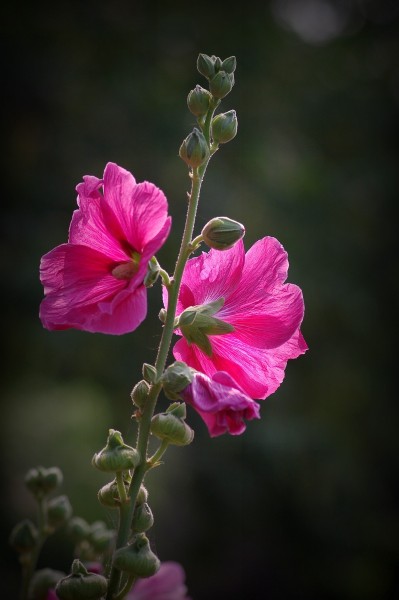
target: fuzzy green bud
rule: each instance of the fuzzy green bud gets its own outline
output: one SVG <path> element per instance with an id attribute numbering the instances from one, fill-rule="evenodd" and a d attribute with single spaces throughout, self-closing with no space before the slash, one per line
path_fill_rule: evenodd
<path id="1" fill-rule="evenodd" d="M 141 485 L 138 493 L 136 501 L 136 505 L 138 505 L 147 502 L 148 496 L 148 492 L 144 485 Z"/>
<path id="2" fill-rule="evenodd" d="M 71 518 L 68 522 L 67 529 L 67 534 L 70 539 L 76 544 L 77 544 L 88 538 L 90 531 L 90 526 L 84 518 L 76 516 Z"/>
<path id="3" fill-rule="evenodd" d="M 163 388 L 166 396 L 169 400 L 175 401 L 180 399 L 179 393 L 184 389 L 192 382 L 195 371 L 186 365 L 186 363 L 180 361 L 176 361 L 166 369 L 162 377 Z"/>
<path id="4" fill-rule="evenodd" d="M 133 543 L 119 549 L 114 554 L 114 558 L 113 565 L 119 570 L 142 578 L 146 578 L 152 576 L 159 570 L 160 562 L 157 556 L 151 551 L 149 541 L 147 537 L 142 532 L 135 536 Z"/>
<path id="5" fill-rule="evenodd" d="M 109 508 L 116 508 L 120 507 L 120 500 L 117 482 L 115 478 L 114 480 L 105 485 L 99 490 L 98 494 L 98 498 L 101 504 Z M 130 480 L 129 482 L 125 477 L 123 483 L 125 488 L 126 496 L 128 493 Z"/>
<path id="6" fill-rule="evenodd" d="M 136 384 L 133 389 L 131 393 L 131 399 L 135 406 L 139 408 L 143 408 L 148 397 L 150 387 L 148 383 L 143 379 Z"/>
<path id="7" fill-rule="evenodd" d="M 212 78 L 215 73 L 215 63 L 216 57 L 214 56 L 211 57 L 205 54 L 200 53 L 197 60 L 197 68 L 198 72 L 208 79 Z"/>
<path id="8" fill-rule="evenodd" d="M 99 453 L 94 455 L 92 462 L 93 465 L 100 470 L 110 472 L 117 472 L 131 469 L 136 467 L 140 461 L 140 457 L 137 450 L 125 444 L 120 432 L 110 428 L 107 444 Z"/>
<path id="9" fill-rule="evenodd" d="M 212 137 L 214 142 L 218 144 L 222 143 L 226 143 L 232 140 L 236 136 L 238 127 L 238 122 L 235 110 L 231 110 L 227 112 L 219 114 L 213 118 L 212 123 Z"/>
<path id="10" fill-rule="evenodd" d="M 54 589 L 59 580 L 67 575 L 63 572 L 47 568 L 44 568 L 37 571 L 33 574 L 29 588 L 29 592 L 28 596 L 29 600 L 46 600 L 50 589 Z"/>
<path id="11" fill-rule="evenodd" d="M 94 529 L 89 536 L 89 541 L 96 553 L 102 554 L 109 550 L 113 544 L 115 539 L 116 533 L 114 530 L 110 530 L 105 527 L 103 528 Z"/>
<path id="12" fill-rule="evenodd" d="M 69 500 L 67 496 L 63 495 L 51 499 L 47 505 L 47 516 L 48 524 L 51 529 L 55 529 L 67 522 L 72 515 L 72 507 Z"/>
<path id="13" fill-rule="evenodd" d="M 28 519 L 25 519 L 13 527 L 9 540 L 10 545 L 18 552 L 22 554 L 29 552 L 35 548 L 38 540 L 38 532 L 36 527 L 32 521 Z"/>
<path id="14" fill-rule="evenodd" d="M 30 469 L 25 476 L 25 485 L 37 498 L 41 498 L 47 495 L 59 487 L 64 479 L 61 470 L 57 467 L 45 468 L 39 465 L 38 467 Z"/>
<path id="15" fill-rule="evenodd" d="M 234 331 L 234 327 L 229 323 L 212 316 L 217 313 L 224 304 L 224 298 L 222 297 L 217 300 L 206 304 L 193 306 L 189 307 L 183 311 L 179 317 L 177 325 L 189 344 L 195 343 L 207 356 L 212 356 L 212 347 L 208 336 L 213 335 L 220 335 L 230 333 Z"/>
<path id="16" fill-rule="evenodd" d="M 234 75 L 226 73 L 226 72 L 221 70 L 216 73 L 214 77 L 210 81 L 210 91 L 213 96 L 218 99 L 224 98 L 231 90 L 234 84 Z"/>
<path id="17" fill-rule="evenodd" d="M 132 530 L 136 533 L 142 533 L 146 531 L 152 527 L 154 523 L 154 518 L 151 509 L 145 501 L 144 503 L 137 505 L 134 512 L 132 523 Z"/>
<path id="18" fill-rule="evenodd" d="M 233 247 L 245 234 L 245 229 L 242 224 L 227 217 L 217 217 L 212 219 L 206 224 L 201 233 L 204 241 L 210 248 L 223 251 Z"/>
<path id="19" fill-rule="evenodd" d="M 188 165 L 194 168 L 203 164 L 209 157 L 209 146 L 202 132 L 195 127 L 192 132 L 187 136 L 181 145 L 179 151 L 179 155 L 186 163 Z"/>
<path id="20" fill-rule="evenodd" d="M 147 363 L 144 363 L 142 369 L 143 376 L 146 382 L 150 384 L 154 383 L 156 380 L 157 376 L 157 372 L 154 366 Z"/>
<path id="21" fill-rule="evenodd" d="M 184 420 L 186 416 L 185 404 L 175 403 L 165 412 L 154 415 L 151 421 L 151 433 L 160 439 L 175 445 L 182 446 L 190 444 L 194 437 L 194 431 L 186 424 Z"/>
<path id="22" fill-rule="evenodd" d="M 211 94 L 206 90 L 199 85 L 197 85 L 194 89 L 189 92 L 187 100 L 187 104 L 189 109 L 192 114 L 198 117 L 204 116 L 208 111 L 210 104 L 211 98 Z"/>
<path id="23" fill-rule="evenodd" d="M 56 594 L 60 600 L 101 600 L 107 591 L 107 579 L 101 575 L 88 572 L 82 563 L 77 559 L 73 561 L 71 574 L 58 582 L 56 588 Z"/>

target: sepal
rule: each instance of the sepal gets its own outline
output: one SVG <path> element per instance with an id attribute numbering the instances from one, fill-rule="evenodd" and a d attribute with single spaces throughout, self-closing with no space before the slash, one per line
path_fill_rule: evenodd
<path id="1" fill-rule="evenodd" d="M 45 468 L 39 465 L 38 467 L 30 469 L 25 476 L 25 484 L 35 497 L 41 498 L 49 494 L 58 488 L 62 484 L 63 478 L 62 471 L 57 467 Z"/>
<path id="2" fill-rule="evenodd" d="M 174 403 L 168 408 L 166 412 L 154 415 L 151 421 L 151 433 L 160 439 L 166 441 L 171 444 L 181 446 L 187 445 L 191 443 L 194 437 L 194 431 L 185 423 L 186 411 L 185 403 Z"/>
<path id="3" fill-rule="evenodd" d="M 148 538 L 143 533 L 139 533 L 135 537 L 133 542 L 115 551 L 113 565 L 119 570 L 142 578 L 146 578 L 152 576 L 159 570 L 160 562 L 158 558 L 151 550 Z"/>
<path id="4" fill-rule="evenodd" d="M 227 217 L 217 217 L 210 220 L 203 228 L 201 234 L 204 242 L 211 248 L 221 251 L 226 250 L 234 246 L 239 240 L 243 238 L 245 234 L 245 227 L 240 223 Z"/>
<path id="5" fill-rule="evenodd" d="M 94 455 L 92 462 L 93 465 L 100 470 L 110 472 L 117 472 L 135 468 L 140 463 L 140 456 L 137 450 L 125 444 L 120 432 L 110 428 L 107 444 L 99 453 Z"/>
<path id="6" fill-rule="evenodd" d="M 84 565 L 76 558 L 72 565 L 71 574 L 66 577 L 61 579 L 57 584 L 56 589 L 56 594 L 60 600 L 101 600 L 106 593 L 107 589 L 107 579 L 101 575 L 88 572 Z"/>

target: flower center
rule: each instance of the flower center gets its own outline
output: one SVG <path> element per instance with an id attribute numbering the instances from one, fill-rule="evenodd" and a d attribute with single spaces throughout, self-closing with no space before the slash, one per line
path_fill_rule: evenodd
<path id="1" fill-rule="evenodd" d="M 113 276 L 117 279 L 123 280 L 127 280 L 133 278 L 138 271 L 140 262 L 141 256 L 137 251 L 133 251 L 131 260 L 124 263 L 119 264 L 113 268 L 111 272 Z"/>

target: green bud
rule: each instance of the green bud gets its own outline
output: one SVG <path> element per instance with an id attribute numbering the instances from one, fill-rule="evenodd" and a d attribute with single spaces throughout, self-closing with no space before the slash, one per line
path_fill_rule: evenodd
<path id="1" fill-rule="evenodd" d="M 77 559 L 73 561 L 71 574 L 58 582 L 56 588 L 56 594 L 60 600 L 101 600 L 107 591 L 107 579 L 101 575 L 89 573 L 82 563 Z"/>
<path id="2" fill-rule="evenodd" d="M 102 554 L 108 551 L 114 543 L 116 532 L 112 530 L 105 528 L 99 528 L 92 531 L 89 536 L 89 541 L 96 553 Z"/>
<path id="3" fill-rule="evenodd" d="M 228 74 L 233 74 L 236 68 L 236 58 L 235 56 L 231 56 L 231 57 L 224 59 L 221 65 L 221 70 L 223 70 Z"/>
<path id="4" fill-rule="evenodd" d="M 48 524 L 51 529 L 55 529 L 59 527 L 65 523 L 71 517 L 72 513 L 72 507 L 69 500 L 67 496 L 63 495 L 54 498 L 49 501 L 47 505 L 47 516 Z"/>
<path id="5" fill-rule="evenodd" d="M 76 544 L 77 544 L 88 538 L 90 531 L 90 527 L 86 520 L 80 517 L 76 516 L 71 518 L 68 522 L 67 529 L 66 531 L 69 538 Z"/>
<path id="6" fill-rule="evenodd" d="M 114 558 L 113 565 L 119 570 L 142 578 L 146 578 L 152 576 L 159 570 L 160 562 L 157 556 L 151 551 L 148 539 L 142 532 L 135 536 L 133 543 L 119 549 L 114 554 Z"/>
<path id="7" fill-rule="evenodd" d="M 93 465 L 100 470 L 110 472 L 117 472 L 131 469 L 136 467 L 140 461 L 140 457 L 137 450 L 125 444 L 120 432 L 110 428 L 107 444 L 99 453 L 94 455 L 92 462 Z"/>
<path id="8" fill-rule="evenodd" d="M 22 554 L 29 552 L 35 548 L 38 540 L 38 532 L 36 527 L 32 521 L 28 519 L 26 519 L 15 525 L 11 532 L 9 540 L 10 545 L 18 552 Z"/>
<path id="9" fill-rule="evenodd" d="M 231 90 L 234 84 L 234 76 L 225 72 L 221 70 L 216 73 L 214 77 L 210 81 L 210 91 L 212 95 L 216 98 L 221 99 L 225 97 Z"/>
<path id="10" fill-rule="evenodd" d="M 199 85 L 197 85 L 194 89 L 190 91 L 188 95 L 187 102 L 188 107 L 192 114 L 198 117 L 204 116 L 208 111 L 210 105 L 211 95 L 210 93 Z"/>
<path id="11" fill-rule="evenodd" d="M 175 403 L 165 412 L 154 415 L 151 421 L 151 433 L 160 439 L 165 440 L 171 444 L 182 446 L 190 444 L 194 437 L 194 432 L 185 422 L 185 405 L 183 402 L 183 411 L 180 403 Z"/>
<path id="12" fill-rule="evenodd" d="M 144 283 L 145 287 L 149 288 L 152 287 L 158 278 L 160 273 L 160 266 L 157 260 L 156 260 L 154 256 L 148 263 L 147 267 L 147 271 L 146 275 L 144 279 Z"/>
<path id="13" fill-rule="evenodd" d="M 150 384 L 154 383 L 155 382 L 157 377 L 157 373 L 155 367 L 147 363 L 144 363 L 143 366 L 142 371 L 144 379 Z"/>
<path id="14" fill-rule="evenodd" d="M 243 225 L 238 222 L 226 217 L 217 217 L 212 219 L 206 224 L 201 233 L 204 241 L 209 247 L 218 250 L 226 250 L 234 246 L 245 234 L 245 229 Z"/>
<path id="15" fill-rule="evenodd" d="M 185 362 L 177 361 L 166 369 L 162 377 L 162 380 L 164 392 L 167 398 L 173 401 L 180 399 L 179 393 L 189 385 L 192 381 L 195 371 L 186 365 Z"/>
<path id="16" fill-rule="evenodd" d="M 120 500 L 117 482 L 115 478 L 114 480 L 110 482 L 101 488 L 98 493 L 98 498 L 101 504 L 109 508 L 116 508 L 120 507 Z M 127 495 L 128 493 L 130 481 L 124 477 L 124 481 L 123 481 L 126 493 Z"/>
<path id="17" fill-rule="evenodd" d="M 148 492 L 144 485 L 141 485 L 137 496 L 136 503 L 137 505 L 140 504 L 147 502 L 148 496 Z"/>
<path id="18" fill-rule="evenodd" d="M 148 397 L 150 387 L 148 383 L 143 379 L 136 384 L 133 389 L 131 393 L 131 397 L 133 402 L 135 406 L 139 408 L 143 408 Z"/>
<path id="19" fill-rule="evenodd" d="M 33 575 L 29 587 L 29 592 L 28 596 L 29 600 L 47 600 L 48 591 L 55 588 L 58 581 L 67 575 L 63 572 L 47 568 L 36 571 Z"/>
<path id="20" fill-rule="evenodd" d="M 148 504 L 146 502 L 137 505 L 134 512 L 132 523 L 132 530 L 136 533 L 142 533 L 146 531 L 152 527 L 154 523 L 154 519 L 153 514 Z"/>
<path id="21" fill-rule="evenodd" d="M 167 312 L 163 307 L 162 309 L 160 309 L 159 315 L 158 315 L 161 322 L 164 323 L 166 322 Z"/>
<path id="22" fill-rule="evenodd" d="M 197 60 L 197 68 L 199 72 L 205 77 L 209 79 L 213 77 L 215 73 L 215 61 L 216 57 L 213 56 L 211 57 L 205 54 L 200 53 Z"/>
<path id="23" fill-rule="evenodd" d="M 230 141 L 235 137 L 237 133 L 238 123 L 235 110 L 231 110 L 227 112 L 217 115 L 212 121 L 212 137 L 214 142 L 218 144 L 222 143 L 226 143 Z"/>
<path id="24" fill-rule="evenodd" d="M 224 304 L 224 297 L 217 300 L 206 304 L 189 307 L 183 311 L 179 317 L 177 325 L 189 344 L 195 343 L 207 356 L 212 356 L 212 347 L 208 335 L 220 335 L 230 333 L 235 330 L 231 324 L 212 316 L 217 313 Z"/>
<path id="25" fill-rule="evenodd" d="M 186 137 L 181 146 L 179 151 L 179 155 L 186 163 L 188 165 L 195 168 L 203 164 L 209 157 L 209 147 L 203 134 L 195 127 L 192 132 Z"/>
<path id="26" fill-rule="evenodd" d="M 39 465 L 39 467 L 30 469 L 25 477 L 25 485 L 36 497 L 41 498 L 47 495 L 59 487 L 64 479 L 61 470 L 57 467 L 45 468 Z"/>

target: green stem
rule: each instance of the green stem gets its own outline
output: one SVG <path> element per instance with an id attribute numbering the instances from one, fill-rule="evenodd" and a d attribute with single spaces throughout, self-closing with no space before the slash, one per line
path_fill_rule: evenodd
<path id="1" fill-rule="evenodd" d="M 163 440 L 157 451 L 148 459 L 148 463 L 152 466 L 151 467 L 157 466 L 156 465 L 167 449 L 169 445 L 169 441 L 167 440 Z"/>
<path id="2" fill-rule="evenodd" d="M 123 473 L 124 472 L 120 471 L 116 473 L 116 480 L 119 497 L 122 504 L 127 502 L 127 497 L 124 482 Z"/>
<path id="3" fill-rule="evenodd" d="M 137 495 L 146 473 L 153 465 L 147 458 L 151 422 L 159 394 L 162 388 L 160 380 L 164 371 L 175 327 L 175 319 L 178 296 L 184 269 L 188 259 L 193 250 L 191 244 L 203 178 L 210 158 L 198 168 L 193 168 L 190 175 L 192 180 L 191 191 L 189 195 L 189 203 L 182 240 L 172 279 L 167 287 L 168 293 L 168 306 L 161 339 L 155 364 L 157 379 L 151 386 L 140 420 L 136 447 L 142 458 L 141 464 L 135 469 L 129 491 L 130 503 L 122 504 L 120 508 L 119 528 L 116 543 L 116 549 L 126 545 L 130 534 L 130 527 L 135 507 Z M 106 600 L 115 600 L 120 597 L 115 595 L 118 591 L 120 583 L 120 572 L 113 567 L 111 573 Z M 214 112 L 220 101 L 212 98 L 211 105 L 206 117 L 203 129 L 204 137 L 210 145 L 210 127 Z"/>
<path id="4" fill-rule="evenodd" d="M 40 552 L 46 538 L 46 502 L 44 498 L 40 498 L 37 500 L 38 504 L 37 513 L 38 537 L 36 545 L 31 554 L 28 562 L 24 565 L 22 586 L 21 593 L 21 600 L 27 600 L 29 591 L 30 582 L 36 568 Z"/>
<path id="5" fill-rule="evenodd" d="M 136 575 L 129 575 L 127 580 L 122 590 L 115 597 L 114 595 L 114 600 L 123 600 L 128 593 L 131 589 L 136 579 Z"/>

